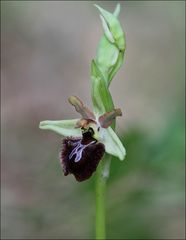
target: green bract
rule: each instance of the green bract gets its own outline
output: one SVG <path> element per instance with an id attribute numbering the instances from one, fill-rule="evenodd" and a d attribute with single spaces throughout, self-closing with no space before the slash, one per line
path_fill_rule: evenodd
<path id="1" fill-rule="evenodd" d="M 108 89 L 108 87 L 102 74 L 94 60 L 93 59 L 91 66 L 91 82 L 92 90 L 91 92 L 94 111 L 97 115 L 100 115 L 108 111 L 111 111 L 114 107 L 114 106 L 111 95 Z"/>
<path id="2" fill-rule="evenodd" d="M 121 109 L 114 109 L 114 104 L 109 90 L 109 86 L 114 76 L 122 64 L 125 50 L 125 38 L 120 24 L 117 18 L 120 11 L 120 5 L 118 4 L 113 14 L 103 9 L 97 5 L 95 5 L 99 10 L 103 27 L 104 34 L 100 41 L 97 51 L 96 59 L 91 62 L 91 94 L 93 106 L 93 112 L 90 111 L 82 102 L 79 98 L 72 96 L 69 98 L 69 102 L 74 106 L 77 112 L 81 114 L 81 118 L 69 120 L 51 121 L 48 120 L 40 122 L 39 127 L 42 129 L 51 130 L 65 137 L 81 137 L 84 132 L 91 128 L 94 133 L 94 139 L 104 144 L 106 152 L 117 157 L 121 160 L 123 160 L 126 154 L 125 149 L 114 131 L 115 125 L 115 120 L 116 116 L 121 116 Z"/>

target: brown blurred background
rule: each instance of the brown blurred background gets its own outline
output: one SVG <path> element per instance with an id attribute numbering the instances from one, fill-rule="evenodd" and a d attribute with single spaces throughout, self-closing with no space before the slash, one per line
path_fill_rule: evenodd
<path id="1" fill-rule="evenodd" d="M 61 141 L 61 137 L 49 131 L 41 131 L 38 127 L 40 121 L 47 119 L 69 119 L 78 117 L 75 111 L 67 102 L 67 97 L 74 94 L 78 96 L 91 107 L 90 90 L 90 61 L 95 57 L 97 45 L 103 32 L 97 9 L 92 4 L 96 3 L 111 12 L 115 9 L 116 1 L 8 1 L 1 1 L 1 142 L 1 181 L 2 239 L 89 239 L 94 238 L 94 212 L 95 208 L 94 189 L 94 177 L 83 183 L 77 183 L 72 176 L 64 177 L 59 164 L 58 157 Z M 107 238 L 116 239 L 184 239 L 184 214 L 185 210 L 184 201 L 184 155 L 185 151 L 184 136 L 185 125 L 184 120 L 185 58 L 185 1 L 121 1 L 121 12 L 119 18 L 126 35 L 127 46 L 124 64 L 111 84 L 111 91 L 116 106 L 121 108 L 123 112 L 123 117 L 117 120 L 117 131 L 122 139 L 127 151 L 127 156 L 124 162 L 113 159 L 108 187 L 107 202 Z"/>

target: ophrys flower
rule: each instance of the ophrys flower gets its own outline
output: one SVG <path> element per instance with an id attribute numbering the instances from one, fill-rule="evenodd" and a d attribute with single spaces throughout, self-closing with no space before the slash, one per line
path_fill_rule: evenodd
<path id="1" fill-rule="evenodd" d="M 125 156 L 125 150 L 120 140 L 116 134 L 110 126 L 115 118 L 122 115 L 121 110 L 119 109 L 115 109 L 111 112 L 107 112 L 101 115 L 98 115 L 87 108 L 78 97 L 74 96 L 69 97 L 69 102 L 74 106 L 76 110 L 82 117 L 78 119 L 51 121 L 47 120 L 40 123 L 40 128 L 54 131 L 61 135 L 67 138 L 63 138 L 62 148 L 60 154 L 60 161 L 63 167 L 64 175 L 68 175 L 70 173 L 74 174 L 75 178 L 79 181 L 82 181 L 88 179 L 96 169 L 99 162 L 103 156 L 105 151 L 108 153 L 117 157 L 121 160 L 123 160 Z"/>

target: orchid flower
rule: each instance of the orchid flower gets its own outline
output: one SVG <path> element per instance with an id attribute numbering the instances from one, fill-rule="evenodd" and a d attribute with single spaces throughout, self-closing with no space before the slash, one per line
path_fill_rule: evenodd
<path id="1" fill-rule="evenodd" d="M 125 155 L 125 150 L 121 142 L 116 134 L 110 126 L 115 118 L 117 116 L 121 116 L 121 109 L 115 109 L 111 112 L 107 112 L 101 115 L 98 115 L 89 110 L 82 102 L 79 98 L 75 96 L 71 96 L 68 101 L 75 107 L 76 111 L 80 113 L 81 118 L 77 119 L 66 120 L 52 121 L 47 120 L 40 123 L 40 128 L 43 129 L 51 130 L 67 138 L 64 138 L 63 143 L 62 150 L 60 155 L 61 163 L 63 167 L 64 174 L 67 175 L 70 173 L 73 173 L 78 181 L 82 181 L 90 177 L 95 170 L 105 151 L 108 153 L 117 157 L 121 160 L 123 160 Z"/>
<path id="2" fill-rule="evenodd" d="M 123 160 L 126 154 L 125 149 L 119 138 L 114 131 L 115 125 L 115 120 L 117 116 L 121 116 L 122 112 L 119 108 L 115 108 L 112 99 L 109 89 L 110 84 L 112 80 L 122 63 L 125 47 L 125 40 L 123 32 L 117 17 L 121 8 L 118 4 L 113 14 L 108 12 L 95 4 L 101 15 L 100 15 L 104 31 L 104 35 L 101 39 L 100 43 L 98 47 L 96 59 L 91 62 L 91 92 L 93 107 L 93 112 L 76 96 L 70 96 L 68 100 L 70 104 L 74 106 L 76 111 L 80 114 L 80 117 L 76 119 L 50 121 L 52 120 L 47 120 L 40 122 L 40 129 L 50 130 L 55 132 L 64 137 L 60 154 L 60 160 L 63 170 L 65 176 L 73 173 L 77 181 L 83 181 L 91 177 L 105 153 L 107 153 Z"/>

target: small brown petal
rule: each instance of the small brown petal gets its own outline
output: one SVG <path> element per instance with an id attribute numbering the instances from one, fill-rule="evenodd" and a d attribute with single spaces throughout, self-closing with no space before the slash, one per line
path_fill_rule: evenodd
<path id="1" fill-rule="evenodd" d="M 84 119 L 95 119 L 95 117 L 93 113 L 92 111 L 91 113 L 91 110 L 87 108 L 79 98 L 75 96 L 70 96 L 68 100 L 70 104 L 74 106 L 77 112 L 79 112 Z"/>
<path id="2" fill-rule="evenodd" d="M 110 112 L 107 112 L 99 117 L 99 122 L 101 126 L 101 127 L 106 128 L 108 128 L 112 123 L 114 119 L 118 116 L 122 116 L 122 114 L 121 109 L 117 108 Z"/>

